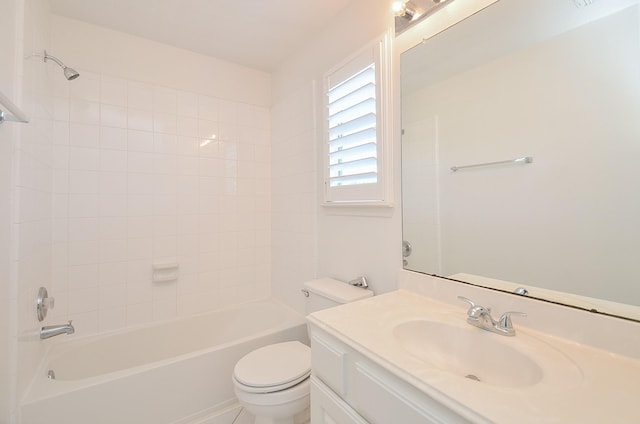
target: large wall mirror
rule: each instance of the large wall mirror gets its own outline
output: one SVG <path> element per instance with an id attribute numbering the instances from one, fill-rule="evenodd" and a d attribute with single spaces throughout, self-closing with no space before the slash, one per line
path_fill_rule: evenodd
<path id="1" fill-rule="evenodd" d="M 413 249 L 404 261 L 407 269 L 504 290 L 523 286 L 535 297 L 640 320 L 640 119 L 640 0 L 500 0 L 489 7 L 401 54 L 402 101 L 403 237 Z"/>

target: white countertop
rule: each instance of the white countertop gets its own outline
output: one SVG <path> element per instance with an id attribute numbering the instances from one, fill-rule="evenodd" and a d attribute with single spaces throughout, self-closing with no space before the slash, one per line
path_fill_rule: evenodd
<path id="1" fill-rule="evenodd" d="M 415 320 L 440 321 L 451 325 L 470 326 L 466 322 L 466 306 L 453 306 L 407 290 L 400 290 L 368 299 L 313 313 L 308 318 L 310 322 L 352 347 L 381 366 L 457 412 L 477 417 L 477 422 L 521 423 L 640 423 L 640 360 L 627 357 L 515 325 L 517 333 L 515 337 L 508 337 L 476 329 L 495 339 L 495 343 L 503 343 L 539 360 L 545 375 L 539 383 L 523 387 L 505 387 L 480 383 L 437 368 L 411 354 L 399 345 L 392 332 L 399 323 Z"/>

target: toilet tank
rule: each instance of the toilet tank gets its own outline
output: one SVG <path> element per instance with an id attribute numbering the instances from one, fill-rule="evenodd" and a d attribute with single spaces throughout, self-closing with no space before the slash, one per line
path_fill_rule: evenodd
<path id="1" fill-rule="evenodd" d="M 343 282 L 329 278 L 323 278 L 310 281 L 304 283 L 305 294 L 307 294 L 305 308 L 307 314 L 320 310 L 359 300 L 373 296 L 373 291 L 353 286 Z"/>

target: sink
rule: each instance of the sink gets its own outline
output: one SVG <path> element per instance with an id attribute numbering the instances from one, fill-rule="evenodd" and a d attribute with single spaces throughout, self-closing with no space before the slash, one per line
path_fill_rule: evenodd
<path id="1" fill-rule="evenodd" d="M 526 353 L 512 347 L 508 344 L 519 344 L 518 336 L 508 338 L 467 325 L 463 327 L 435 321 L 415 320 L 399 324 L 393 330 L 393 335 L 398 344 L 413 357 L 444 371 L 482 383 L 502 387 L 525 387 L 534 385 L 540 382 L 545 374 L 538 362 Z"/>

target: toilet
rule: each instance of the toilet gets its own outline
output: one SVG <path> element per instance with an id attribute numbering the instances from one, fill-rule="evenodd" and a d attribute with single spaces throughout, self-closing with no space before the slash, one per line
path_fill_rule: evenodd
<path id="1" fill-rule="evenodd" d="M 290 341 L 265 346 L 251 352 L 238 361 L 233 371 L 233 381 L 235 393 L 240 403 L 255 416 L 255 424 L 297 424 L 295 419 L 308 412 L 310 397 L 311 349 L 299 341 Z M 304 282 L 305 312 L 308 314 L 316 311 L 373 296 L 372 290 L 356 287 L 328 278 Z"/>

